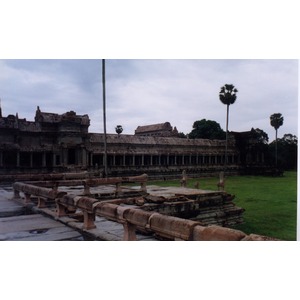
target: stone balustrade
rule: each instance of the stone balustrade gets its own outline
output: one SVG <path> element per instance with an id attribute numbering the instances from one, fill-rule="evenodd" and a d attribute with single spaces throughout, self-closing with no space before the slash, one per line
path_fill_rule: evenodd
<path id="1" fill-rule="evenodd" d="M 82 229 L 86 231 L 96 228 L 95 220 L 97 216 L 122 224 L 124 229 L 123 240 L 133 241 L 137 240 L 136 235 L 137 230 L 154 234 L 157 238 L 172 240 L 197 241 L 250 241 L 275 240 L 275 239 L 254 234 L 248 235 L 241 231 L 214 225 L 204 226 L 199 222 L 167 215 L 161 214 L 157 212 L 146 211 L 135 205 L 141 199 L 139 197 L 101 201 L 97 199 L 85 196 L 79 196 L 67 194 L 64 192 L 59 192 L 55 189 L 51 189 L 18 182 L 13 185 L 15 197 L 20 197 L 19 192 L 25 193 L 25 203 L 29 203 L 31 194 L 41 199 L 55 199 L 57 207 L 56 212 L 56 216 L 58 219 L 75 213 L 77 210 L 81 210 L 83 214 L 83 222 Z M 117 180 L 107 180 L 107 182 L 120 182 Z M 40 199 L 38 206 L 43 207 L 45 202 L 41 205 Z M 125 181 L 131 183 L 132 178 Z M 144 182 L 142 178 L 140 178 L 141 182 Z"/>
<path id="2" fill-rule="evenodd" d="M 58 192 L 57 190 L 46 188 L 44 188 L 30 184 L 18 182 L 17 182 L 13 184 L 14 194 L 14 198 L 20 198 L 20 192 L 23 192 L 25 196 L 25 204 L 30 203 L 31 201 L 31 195 L 37 196 L 38 200 L 38 208 L 42 208 L 46 207 L 46 202 L 49 201 L 53 201 L 57 198 L 59 198 L 67 194 L 67 193 L 62 191 Z"/>
<path id="3" fill-rule="evenodd" d="M 32 180 L 31 184 L 41 187 L 49 187 L 54 190 L 63 185 L 67 187 L 78 186 L 82 186 L 84 191 L 84 195 L 90 195 L 90 187 L 95 187 L 103 185 L 115 185 L 115 190 L 114 195 L 117 196 L 122 195 L 124 192 L 122 188 L 122 184 L 129 183 L 140 183 L 140 189 L 136 191 L 142 193 L 147 193 L 147 188 L 146 184 L 148 180 L 148 174 L 143 174 L 138 176 L 123 177 L 103 178 L 69 179 L 62 180 L 59 176 L 60 180 L 33 181 Z"/>
<path id="4" fill-rule="evenodd" d="M 104 217 L 112 221 L 117 222 L 123 225 L 124 231 L 123 239 L 132 241 L 136 240 L 136 229 L 144 232 L 153 233 L 159 237 L 170 240 L 201 241 L 235 241 L 274 240 L 274 239 L 254 234 L 248 235 L 241 231 L 214 225 L 208 226 L 202 226 L 200 222 L 165 215 L 155 212 L 144 211 L 140 208 L 113 203 L 109 201 L 99 201 L 92 198 L 78 196 L 73 198 L 74 206 L 77 201 L 77 207 L 83 211 L 84 215 L 83 229 L 88 230 L 96 227 L 94 221 L 96 216 Z M 57 199 L 57 203 L 64 205 L 70 205 L 70 196 L 66 195 Z"/>

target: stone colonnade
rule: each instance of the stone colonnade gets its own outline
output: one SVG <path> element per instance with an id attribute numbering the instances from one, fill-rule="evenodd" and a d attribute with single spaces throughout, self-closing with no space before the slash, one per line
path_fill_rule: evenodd
<path id="1" fill-rule="evenodd" d="M 224 164 L 225 159 L 224 155 L 218 154 L 155 154 L 131 154 L 123 153 L 125 154 L 108 153 L 107 158 L 109 167 L 120 166 L 173 166 L 196 165 L 220 165 Z M 96 166 L 94 165 L 103 166 L 103 154 L 90 153 L 89 160 L 90 166 Z M 239 157 L 234 154 L 229 154 L 228 159 L 229 163 L 236 164 L 239 162 Z"/>

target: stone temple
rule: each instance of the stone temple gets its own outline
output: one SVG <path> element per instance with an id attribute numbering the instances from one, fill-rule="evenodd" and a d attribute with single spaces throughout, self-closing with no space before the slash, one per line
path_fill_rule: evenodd
<path id="1" fill-rule="evenodd" d="M 116 238 L 126 240 L 138 240 L 137 234 L 160 240 L 259 240 L 263 237 L 254 238 L 242 232 L 223 227 L 231 227 L 243 222 L 244 209 L 236 206 L 233 200 L 235 196 L 224 191 L 225 140 L 195 139 L 181 138 L 176 128 L 168 122 L 137 127 L 134 134 L 121 134 L 122 130 L 115 134 L 89 133 L 90 120 L 88 115 L 78 115 L 73 110 L 62 114 L 43 112 L 38 105 L 33 122 L 15 115 L 3 116 L 0 106 L 0 181 L 13 182 L 13 199 L 22 203 L 27 211 L 45 214 L 79 230 L 87 239 L 114 240 L 117 236 L 111 232 L 118 226 L 124 228 Z M 229 134 L 226 174 L 243 174 L 248 172 L 249 168 L 265 168 L 265 155 L 254 129 L 248 132 L 233 132 Z M 186 188 L 187 177 L 220 176 L 217 191 Z M 148 179 L 169 179 L 182 177 L 179 187 L 161 187 L 153 185 L 145 185 Z M 108 231 L 109 235 L 103 233 L 103 225 Z M 140 184 L 140 188 L 132 183 Z"/>
<path id="2" fill-rule="evenodd" d="M 92 171 L 103 175 L 105 151 L 105 135 L 101 133 L 89 133 L 90 120 L 88 115 L 78 115 L 73 111 L 60 114 L 44 112 L 37 107 L 34 122 L 19 118 L 18 114 L 4 117 L 0 109 L 0 175 L 2 179 L 11 176 L 21 174 L 33 174 Z M 176 127 L 173 128 L 169 122 L 145 126 L 138 126 L 134 134 L 107 134 L 107 168 L 109 176 L 132 176 L 147 173 L 149 177 L 172 178 L 181 174 L 183 170 L 192 177 L 216 174 L 223 170 L 225 157 L 225 140 L 196 139 L 180 138 Z M 249 167 L 265 167 L 265 153 L 257 145 L 257 141 L 253 138 L 252 131 L 240 133 L 231 132 L 229 136 L 227 172 L 231 174 L 244 174 Z"/>

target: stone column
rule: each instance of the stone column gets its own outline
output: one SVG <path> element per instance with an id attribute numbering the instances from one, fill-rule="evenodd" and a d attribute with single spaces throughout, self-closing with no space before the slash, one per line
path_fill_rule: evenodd
<path id="1" fill-rule="evenodd" d="M 46 167 L 46 153 L 45 150 L 42 154 L 42 167 Z"/>
<path id="2" fill-rule="evenodd" d="M 61 165 L 65 166 L 63 165 L 65 165 L 66 157 L 66 149 L 62 148 L 61 151 Z"/>
<path id="3" fill-rule="evenodd" d="M 20 167 L 20 152 L 18 152 L 16 153 L 17 157 L 16 166 L 19 167 Z"/>
<path id="4" fill-rule="evenodd" d="M 90 152 L 90 158 L 89 165 L 92 166 L 93 166 L 93 154 L 94 153 Z"/>
<path id="5" fill-rule="evenodd" d="M 56 154 L 54 153 L 52 153 L 52 166 L 56 166 Z"/>
<path id="6" fill-rule="evenodd" d="M 85 168 L 87 165 L 87 152 L 85 148 L 82 148 L 82 164 Z"/>
<path id="7" fill-rule="evenodd" d="M 1 150 L 0 152 L 0 167 L 4 166 L 3 165 L 3 155 Z"/>

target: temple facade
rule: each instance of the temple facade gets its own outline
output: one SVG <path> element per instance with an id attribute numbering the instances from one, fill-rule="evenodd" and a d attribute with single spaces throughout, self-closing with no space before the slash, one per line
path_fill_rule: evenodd
<path id="1" fill-rule="evenodd" d="M 105 157 L 107 157 L 108 175 L 113 176 L 125 176 L 146 173 L 150 176 L 156 176 L 171 177 L 180 174 L 184 169 L 191 176 L 198 176 L 215 173 L 223 169 L 225 160 L 225 140 L 191 139 L 177 137 L 177 129 L 172 127 L 169 122 L 145 126 L 139 126 L 136 130 L 134 135 L 116 134 L 106 134 L 107 154 L 104 153 L 105 135 L 100 133 L 88 133 L 90 122 L 88 115 L 78 115 L 73 111 L 61 114 L 42 112 L 38 106 L 37 108 L 34 122 L 19 118 L 18 114 L 4 117 L 0 114 L 0 174 L 14 174 L 86 171 L 93 171 L 103 175 Z M 237 142 L 243 135 L 231 133 L 229 141 L 227 171 L 236 174 L 242 171 L 245 165 L 253 164 L 264 165 L 264 153 L 251 146 L 254 142 L 250 142 L 242 149 Z M 252 141 L 247 134 L 247 141 Z"/>

